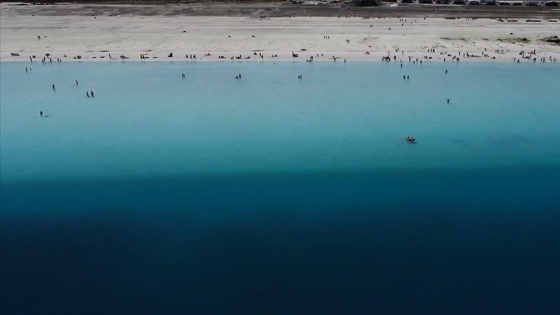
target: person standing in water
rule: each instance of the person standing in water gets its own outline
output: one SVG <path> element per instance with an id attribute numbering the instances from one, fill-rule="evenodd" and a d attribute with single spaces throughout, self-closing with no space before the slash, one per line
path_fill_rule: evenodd
<path id="1" fill-rule="evenodd" d="M 90 92 L 92 99 L 94 97 L 94 93 L 92 89 Z"/>
<path id="2" fill-rule="evenodd" d="M 78 80 L 75 80 L 76 86 L 79 86 L 79 84 Z"/>
<path id="3" fill-rule="evenodd" d="M 43 117 L 43 113 L 44 112 L 40 111 L 40 116 Z"/>
<path id="4" fill-rule="evenodd" d="M 56 90 L 55 85 L 56 84 L 52 84 L 52 88 L 54 92 Z"/>

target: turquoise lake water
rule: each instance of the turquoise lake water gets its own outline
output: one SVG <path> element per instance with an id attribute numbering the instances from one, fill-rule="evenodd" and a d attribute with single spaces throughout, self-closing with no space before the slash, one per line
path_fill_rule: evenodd
<path id="1" fill-rule="evenodd" d="M 551 63 L 403 63 L 349 62 L 318 63 L 266 62 L 123 62 L 40 64 L 2 62 L 0 73 L 1 313 L 6 314 L 108 313 L 213 314 L 554 314 L 560 313 L 560 146 L 560 65 Z M 405 136 L 415 136 L 415 144 L 404 142 Z M 93 89 L 95 97 L 85 97 Z"/>

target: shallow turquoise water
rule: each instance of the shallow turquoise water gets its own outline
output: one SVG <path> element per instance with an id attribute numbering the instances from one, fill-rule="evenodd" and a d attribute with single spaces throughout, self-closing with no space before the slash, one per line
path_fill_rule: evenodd
<path id="1" fill-rule="evenodd" d="M 496 314 L 559 313 L 560 251 L 560 102 L 557 97 L 560 68 L 557 64 L 457 63 L 394 64 L 390 63 L 262 63 L 116 62 L 46 64 L 2 63 L 0 75 L 1 311 L 8 314 L 39 313 L 308 314 Z M 404 142 L 407 134 L 418 138 L 416 145 Z M 93 90 L 96 98 L 86 98 L 86 90 Z M 37 116 L 41 109 L 49 118 Z"/>
<path id="2" fill-rule="evenodd" d="M 36 63 L 31 72 L 25 73 L 23 64 L 4 63 L 2 67 L 2 152 L 2 181 L 100 178 L 127 178 L 135 176 L 291 171 L 335 170 L 475 168 L 521 166 L 558 166 L 560 106 L 556 94 L 560 69 L 557 65 L 488 63 L 404 65 L 402 71 L 397 64 L 371 63 L 276 63 L 97 63 L 41 65 Z M 408 145 L 402 140 L 407 134 L 418 138 L 418 145 Z M 88 99 L 85 95 L 86 90 L 95 90 L 95 99 Z M 50 116 L 47 120 L 37 117 L 40 109 Z M 403 81 L 402 74 L 411 75 L 411 80 Z M 233 78 L 242 72 L 241 81 Z M 50 87 L 56 83 L 56 94 Z M 300 72 L 304 79 L 296 80 Z"/>

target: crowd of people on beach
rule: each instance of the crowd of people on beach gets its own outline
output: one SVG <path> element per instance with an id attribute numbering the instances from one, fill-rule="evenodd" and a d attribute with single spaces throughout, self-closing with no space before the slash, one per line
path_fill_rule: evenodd
<path id="1" fill-rule="evenodd" d="M 410 62 L 418 62 L 422 63 L 422 60 L 435 60 L 434 56 L 427 55 L 423 55 L 421 60 L 420 58 L 414 56 L 419 54 L 416 52 L 411 52 L 411 55 L 405 55 L 405 52 L 397 48 L 394 52 L 401 52 L 401 54 L 398 58 L 396 54 L 392 55 L 389 51 L 386 56 L 381 56 L 381 61 L 387 62 L 396 61 L 402 62 L 404 57 Z M 485 57 L 495 60 L 495 57 L 490 57 L 488 53 L 482 51 L 480 54 L 476 54 L 469 52 L 457 52 L 455 55 L 447 52 L 440 52 L 439 55 L 444 57 L 440 61 L 446 62 L 449 56 L 451 61 L 459 61 L 463 58 L 481 58 Z M 520 62 L 522 59 L 535 62 L 537 61 L 535 50 L 528 53 L 522 51 L 518 54 L 522 57 L 512 59 L 516 62 Z M 557 62 L 557 58 L 550 56 L 546 56 L 538 58 L 540 62 Z M 315 58 L 323 58 L 325 54 L 319 53 L 310 55 L 305 61 L 307 62 L 311 62 L 315 60 Z M 250 60 L 251 56 L 236 55 L 229 58 L 231 60 Z M 44 57 L 40 60 L 43 64 L 48 63 L 52 63 L 53 59 L 48 57 Z M 253 56 L 257 56 L 261 60 L 265 59 L 264 53 L 253 52 Z M 347 59 L 332 55 L 329 59 L 333 61 L 336 61 L 340 59 Z M 186 59 L 197 60 L 196 55 L 187 55 Z M 291 56 L 294 58 L 299 58 L 299 53 L 292 52 Z M 54 60 L 58 63 L 62 63 L 62 58 L 55 58 Z M 504 54 L 503 50 L 496 50 L 495 54 Z M 217 59 L 229 59 L 223 55 L 219 55 Z M 434 49 L 429 49 L 428 52 L 433 54 L 437 51 Z M 272 54 L 270 58 L 278 58 L 278 54 Z M 126 60 L 130 58 L 121 55 L 121 60 Z M 141 55 L 140 59 L 148 59 L 146 55 Z M 30 60 L 32 63 L 35 56 L 30 56 Z M 370 55 L 370 51 L 366 51 L 365 54 Z M 157 57 L 153 57 L 155 60 Z"/>
<path id="2" fill-rule="evenodd" d="M 423 55 L 422 60 L 439 60 L 445 62 L 448 60 L 459 62 L 461 58 L 465 59 L 478 58 L 488 58 L 491 60 L 496 60 L 496 56 L 490 56 L 486 48 L 478 54 L 470 52 L 460 52 L 453 53 L 445 51 L 437 52 L 435 47 L 427 49 L 428 55 Z M 394 53 L 400 53 L 400 57 L 398 54 L 391 55 L 389 51 L 386 56 L 381 56 L 381 61 L 388 62 L 402 62 L 404 58 L 411 62 L 423 62 L 417 57 L 420 52 L 414 51 L 406 52 L 397 47 Z M 228 57 L 222 54 L 218 55 L 216 59 L 244 60 L 251 60 L 252 57 L 257 57 L 261 60 L 265 60 L 265 55 L 260 52 L 253 52 L 252 55 L 248 55 L 244 56 L 240 54 Z M 532 61 L 536 61 L 536 51 L 534 50 L 527 54 L 522 51 L 520 53 L 522 59 Z M 304 59 L 307 62 L 311 62 L 318 58 L 324 58 L 324 53 L 313 53 Z M 551 56 L 539 57 L 540 62 L 556 62 L 557 58 Z M 187 54 L 185 57 L 190 60 L 203 60 L 197 58 L 195 54 Z M 497 49 L 493 52 L 498 55 L 503 55 L 507 53 L 502 49 Z M 334 61 L 341 59 L 347 59 L 333 55 L 327 59 Z M 301 54 L 291 51 L 291 58 L 299 58 Z M 279 54 L 272 54 L 269 58 L 278 58 Z M 142 60 L 150 58 L 145 55 L 140 55 Z M 368 50 L 363 53 L 366 55 L 371 55 L 370 51 Z M 520 62 L 520 58 L 514 58 L 514 61 Z M 206 57 L 213 56 L 207 52 Z M 167 56 L 172 59 L 172 53 Z M 331 38 L 327 34 L 324 38 Z M 158 57 L 151 57 L 155 59 Z"/>
<path id="3" fill-rule="evenodd" d="M 514 54 L 511 48 L 500 47 L 493 50 L 494 56 L 484 48 L 484 51 L 478 52 L 448 52 L 442 50 L 452 50 L 453 48 L 443 46 L 442 44 L 435 44 L 427 48 L 428 55 L 421 56 L 423 60 L 437 60 L 445 62 L 449 60 L 458 62 L 465 59 L 490 59 L 488 60 L 505 59 L 501 56 L 508 54 Z M 197 53 L 188 53 L 184 55 L 187 60 L 207 60 L 211 58 L 215 58 L 222 60 L 230 59 L 235 61 L 246 60 L 251 60 L 256 57 L 260 60 L 265 60 L 265 54 L 255 49 L 249 55 L 237 54 L 227 56 L 224 54 L 216 54 L 216 58 L 208 50 L 201 58 L 197 57 Z M 392 32 L 396 30 L 402 30 L 402 36 L 406 36 L 406 32 L 410 30 L 410 25 L 414 25 L 418 23 L 421 18 L 424 22 L 428 19 L 427 15 L 417 18 L 406 18 L 398 16 L 396 18 L 378 17 L 376 18 L 395 22 L 384 22 L 385 32 L 388 30 Z M 341 46 L 344 42 L 348 45 L 352 45 L 352 50 L 345 52 L 341 52 L 345 55 L 343 59 L 350 58 L 359 51 L 361 43 L 367 43 L 364 39 L 357 41 L 352 40 L 344 35 L 340 35 L 322 34 L 322 39 L 335 42 L 340 41 Z M 388 62 L 401 62 L 406 59 L 410 62 L 422 62 L 418 59 L 420 52 L 418 48 L 406 51 L 399 48 L 395 47 L 400 54 L 389 54 L 381 56 L 381 61 Z M 530 61 L 535 62 L 538 60 L 541 62 L 556 62 L 557 58 L 552 55 L 546 56 L 541 55 L 537 56 L 535 48 L 528 52 L 521 51 L 518 57 L 513 58 L 513 62 Z M 324 54 L 316 51 L 304 57 L 306 62 L 311 62 L 323 57 Z M 146 53 L 140 53 L 140 60 L 155 59 L 160 58 L 155 53 L 152 57 Z M 301 51 L 291 53 L 291 58 L 298 58 L 307 53 L 307 49 L 301 49 Z M 52 63 L 53 60 L 48 53 L 41 59 L 42 63 Z M 366 55 L 372 55 L 371 50 L 373 46 L 369 45 L 362 52 Z M 381 27 L 369 22 L 365 26 L 375 30 Z M 334 62 L 342 58 L 339 56 L 334 55 L 328 58 Z M 171 52 L 167 54 L 167 58 L 173 58 L 177 56 Z M 279 53 L 272 53 L 269 58 L 278 58 Z M 122 54 L 119 58 L 124 61 L 130 58 Z M 45 35 L 37 35 L 38 40 L 48 37 Z M 63 61 L 60 57 L 53 59 L 59 63 Z M 89 58 L 105 58 L 105 55 L 97 57 L 95 56 Z M 80 54 L 73 59 L 82 59 Z M 29 57 L 32 63 L 35 56 Z M 380 56 L 378 51 L 374 56 Z M 461 45 L 454 45 L 458 47 L 464 47 Z M 114 60 L 110 54 L 109 59 Z M 250 36 L 255 39 L 255 34 Z M 233 35 L 227 35 L 229 39 Z M 363 57 L 357 59 L 364 60 Z M 346 16 L 347 19 L 352 16 Z M 496 44 L 501 46 L 500 42 Z M 17 55 L 14 52 L 12 56 Z"/>
<path id="4" fill-rule="evenodd" d="M 404 51 L 397 47 L 394 55 L 389 52 L 385 55 L 381 56 L 381 61 L 386 62 L 403 62 L 403 59 L 407 59 L 410 62 L 417 62 L 422 63 L 422 60 L 428 61 L 439 60 L 445 62 L 448 60 L 459 62 L 461 58 L 466 59 L 477 58 L 488 58 L 491 60 L 496 60 L 495 56 L 490 57 L 486 49 L 478 54 L 470 52 L 458 52 L 454 53 L 446 52 L 439 52 L 439 58 L 436 59 L 436 48 L 428 48 L 428 55 L 423 55 L 421 60 L 418 56 L 419 53 L 413 51 L 408 54 Z M 537 54 L 535 49 L 529 52 L 520 51 L 518 55 L 521 57 L 513 57 L 513 62 L 519 62 L 524 60 L 533 62 L 537 62 Z M 251 60 L 251 55 L 244 56 L 240 54 L 229 57 L 222 55 L 218 55 L 217 59 L 227 59 L 240 61 L 243 60 Z M 311 62 L 319 58 L 324 58 L 324 53 L 311 53 L 304 61 Z M 539 56 L 538 59 L 541 63 L 548 62 L 558 62 L 557 58 L 550 55 L 548 56 Z M 53 63 L 53 59 L 48 54 L 41 59 L 42 64 Z M 253 52 L 253 57 L 255 56 L 262 61 L 266 56 L 262 53 Z M 346 62 L 346 58 L 339 57 L 333 54 L 329 59 L 335 61 L 342 59 Z M 186 55 L 186 59 L 193 60 L 198 60 L 195 53 L 191 55 Z M 502 49 L 496 49 L 493 53 L 504 55 L 505 51 Z M 301 57 L 299 53 L 292 52 L 290 57 L 295 58 Z M 58 64 L 63 62 L 63 58 L 53 58 Z M 141 54 L 139 59 L 144 60 L 150 58 L 145 55 Z M 29 57 L 31 63 L 33 63 L 36 56 L 34 55 Z M 272 54 L 269 58 L 278 58 L 279 54 Z M 121 55 L 122 62 L 130 58 Z M 370 55 L 370 51 L 365 51 L 365 55 Z M 78 59 L 82 60 L 81 55 Z M 158 57 L 152 57 L 154 60 Z M 26 69 L 28 72 L 30 69 Z"/>

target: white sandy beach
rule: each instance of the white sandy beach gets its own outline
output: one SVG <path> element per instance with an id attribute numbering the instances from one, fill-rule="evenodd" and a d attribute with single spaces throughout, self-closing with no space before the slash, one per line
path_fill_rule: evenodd
<path id="1" fill-rule="evenodd" d="M 11 3 L 1 3 L 0 57 L 2 61 L 25 61 L 34 55 L 38 61 L 48 53 L 52 59 L 59 58 L 63 61 L 75 60 L 79 55 L 82 60 L 119 60 L 121 55 L 131 60 L 139 60 L 142 53 L 149 60 L 186 60 L 186 55 L 196 55 L 196 59 L 205 61 L 228 60 L 240 56 L 244 60 L 305 60 L 313 56 L 314 61 L 333 60 L 333 56 L 350 61 L 380 61 L 385 55 L 396 61 L 413 59 L 443 61 L 458 57 L 462 61 L 474 60 L 479 61 L 487 60 L 510 61 L 521 57 L 520 52 L 537 52 L 521 62 L 560 59 L 560 45 L 543 41 L 545 37 L 560 36 L 560 20 L 551 18 L 502 20 L 486 18 L 470 19 L 466 18 L 448 19 L 441 17 L 395 17 L 375 18 L 353 17 L 278 17 L 262 18 L 251 16 L 141 15 L 130 14 L 112 15 L 32 14 L 26 9 L 37 11 L 37 6 L 21 6 Z M 68 4 L 61 7 L 76 6 L 79 10 L 81 4 Z M 298 54 L 297 58 L 292 56 L 292 52 Z"/>

